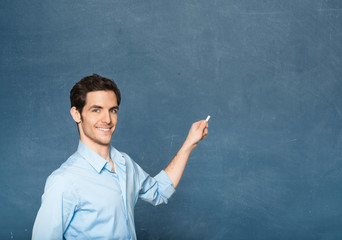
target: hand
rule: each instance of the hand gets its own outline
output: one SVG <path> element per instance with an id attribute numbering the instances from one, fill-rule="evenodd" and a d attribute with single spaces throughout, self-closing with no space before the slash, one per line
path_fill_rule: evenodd
<path id="1" fill-rule="evenodd" d="M 204 120 L 203 120 L 193 123 L 191 127 L 188 135 L 186 140 L 184 144 L 192 148 L 195 148 L 199 142 L 207 136 L 208 132 L 208 122 Z"/>

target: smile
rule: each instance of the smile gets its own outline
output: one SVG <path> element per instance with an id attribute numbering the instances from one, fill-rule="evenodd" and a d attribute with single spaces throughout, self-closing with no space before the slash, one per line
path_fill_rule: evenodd
<path id="1" fill-rule="evenodd" d="M 110 128 L 96 128 L 101 131 L 108 132 L 112 129 Z"/>

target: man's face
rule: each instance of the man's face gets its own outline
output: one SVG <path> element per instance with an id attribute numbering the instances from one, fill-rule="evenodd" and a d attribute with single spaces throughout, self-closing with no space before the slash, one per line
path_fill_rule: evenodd
<path id="1" fill-rule="evenodd" d="M 81 141 L 87 145 L 92 148 L 96 148 L 100 146 L 108 146 L 115 129 L 117 122 L 117 115 L 118 107 L 116 95 L 113 91 L 95 91 L 87 93 L 86 98 L 86 103 L 83 109 L 81 116 L 81 122 L 79 123 L 80 137 Z"/>

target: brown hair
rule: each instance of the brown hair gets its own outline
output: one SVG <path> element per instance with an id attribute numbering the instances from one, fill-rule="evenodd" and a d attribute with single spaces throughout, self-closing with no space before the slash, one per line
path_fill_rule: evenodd
<path id="1" fill-rule="evenodd" d="M 81 114 L 86 102 L 86 96 L 88 92 L 104 90 L 112 91 L 115 93 L 117 100 L 118 105 L 120 105 L 121 99 L 120 91 L 114 81 L 96 74 L 92 74 L 94 75 L 84 77 L 78 82 L 74 85 L 70 92 L 70 97 L 71 107 L 76 107 L 76 108 Z"/>

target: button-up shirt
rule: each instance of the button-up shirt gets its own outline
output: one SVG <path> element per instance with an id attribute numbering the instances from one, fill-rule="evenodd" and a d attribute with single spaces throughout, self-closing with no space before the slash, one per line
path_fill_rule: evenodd
<path id="1" fill-rule="evenodd" d="M 134 207 L 139 197 L 155 205 L 167 203 L 168 199 L 175 191 L 171 181 L 163 170 L 154 178 L 150 176 L 126 154 L 118 151 L 114 148 L 110 147 L 110 155 L 115 167 L 115 172 L 112 171 L 112 165 L 87 146 L 80 141 L 77 152 L 72 155 L 61 167 L 53 172 L 47 179 L 41 205 L 34 224 L 32 236 L 33 240 L 45 239 L 136 239 L 134 219 Z"/>

